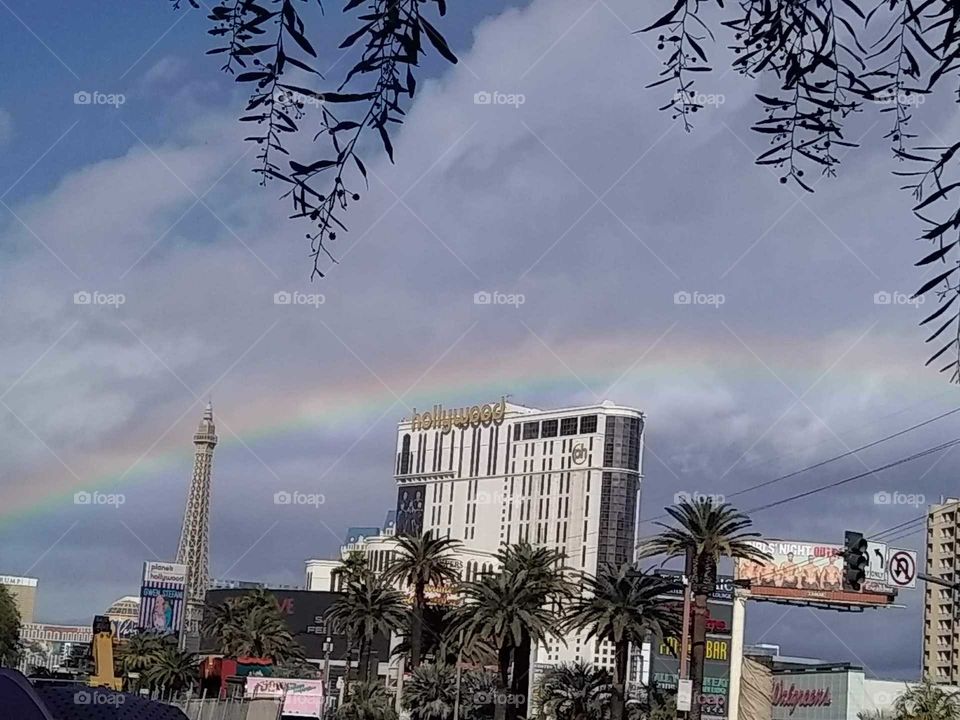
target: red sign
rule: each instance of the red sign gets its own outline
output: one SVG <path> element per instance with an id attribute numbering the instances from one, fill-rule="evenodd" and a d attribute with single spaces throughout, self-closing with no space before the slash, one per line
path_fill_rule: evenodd
<path id="1" fill-rule="evenodd" d="M 772 703 L 773 707 L 790 707 L 789 714 L 793 715 L 797 707 L 829 707 L 832 702 L 830 688 L 797 688 L 792 682 L 788 687 L 783 681 L 776 681 L 773 686 Z"/>

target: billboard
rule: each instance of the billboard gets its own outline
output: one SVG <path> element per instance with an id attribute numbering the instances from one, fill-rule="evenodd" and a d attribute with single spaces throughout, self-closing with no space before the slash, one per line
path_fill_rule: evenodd
<path id="1" fill-rule="evenodd" d="M 245 697 L 253 699 L 260 698 L 283 698 L 282 715 L 289 716 L 322 718 L 324 703 L 324 693 L 323 682 L 319 680 L 311 680 L 248 676 L 246 680 Z"/>
<path id="2" fill-rule="evenodd" d="M 701 705 L 703 717 L 725 718 L 727 714 L 729 691 L 730 657 L 730 637 L 714 637 L 707 635 Z M 661 643 L 655 643 L 651 661 L 651 680 L 662 690 L 676 691 L 678 687 L 680 642 L 677 638 L 667 638 Z"/>
<path id="3" fill-rule="evenodd" d="M 772 556 L 772 561 L 760 563 L 739 559 L 735 563 L 735 578 L 750 581 L 750 595 L 753 599 L 786 602 L 859 605 L 888 605 L 894 600 L 895 592 L 885 584 L 868 581 L 864 583 L 862 592 L 843 589 L 843 548 L 839 545 L 797 541 L 771 540 L 751 542 Z"/>
<path id="4" fill-rule="evenodd" d="M 729 692 L 730 651 L 733 605 L 733 577 L 721 576 L 717 578 L 717 590 L 707 600 L 707 634 L 701 704 L 703 717 L 726 718 Z M 668 637 L 659 643 L 653 642 L 651 657 L 651 680 L 661 689 L 676 691 L 678 687 L 679 670 L 680 640 L 675 637 Z M 682 585 L 678 585 L 660 597 L 677 605 L 678 612 L 682 614 Z M 676 571 L 658 570 L 657 574 L 668 579 L 677 579 L 679 584 L 682 573 Z"/>
<path id="5" fill-rule="evenodd" d="M 179 635 L 183 623 L 185 590 L 187 571 L 187 565 L 161 562 L 145 562 L 144 566 L 140 598 L 139 627 L 142 631 Z"/>
<path id="6" fill-rule="evenodd" d="M 330 608 L 344 594 L 335 592 L 277 589 L 266 589 L 274 598 L 288 630 L 305 651 L 308 659 L 321 662 L 326 654 L 323 648 L 327 636 L 331 638 L 333 645 L 332 658 L 342 659 L 352 650 L 355 658 L 356 644 L 350 646 L 345 635 L 335 632 L 335 628 L 328 622 L 326 616 Z M 231 598 L 241 597 L 255 591 L 249 589 L 208 590 L 205 603 L 210 606 L 219 606 Z M 376 635 L 372 649 L 379 663 L 389 660 L 389 639 L 382 635 Z M 200 648 L 202 653 L 216 653 L 219 646 L 218 639 L 202 635 Z"/>
<path id="7" fill-rule="evenodd" d="M 398 495 L 396 513 L 396 535 L 412 535 L 418 537 L 423 533 L 423 527 L 426 490 L 426 485 L 405 485 L 398 488 Z"/>

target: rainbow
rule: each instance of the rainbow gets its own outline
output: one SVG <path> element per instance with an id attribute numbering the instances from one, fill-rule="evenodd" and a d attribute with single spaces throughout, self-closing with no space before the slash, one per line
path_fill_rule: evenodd
<path id="1" fill-rule="evenodd" d="M 236 399 L 237 410 L 223 400 L 215 408 L 220 445 L 217 456 L 257 443 L 310 432 L 351 442 L 368 432 L 393 434 L 393 426 L 415 406 L 428 407 L 437 402 L 454 405 L 507 397 L 509 401 L 546 406 L 586 404 L 605 399 L 606 388 L 615 382 L 608 399 L 649 410 L 642 398 L 681 379 L 709 387 L 723 382 L 731 386 L 754 387 L 760 384 L 779 387 L 775 374 L 800 393 L 819 378 L 818 392 L 859 392 L 881 383 L 888 390 L 913 398 L 939 390 L 946 397 L 948 388 L 942 376 L 923 370 L 914 353 L 905 358 L 903 343 L 894 338 L 877 338 L 872 342 L 864 341 L 826 377 L 820 377 L 829 364 L 824 357 L 837 358 L 850 344 L 849 340 L 827 349 L 813 342 L 799 346 L 770 338 L 748 339 L 752 353 L 732 337 L 677 336 L 658 343 L 656 335 L 636 339 L 596 337 L 555 344 L 550 351 L 534 340 L 515 348 L 508 357 L 468 355 L 466 362 L 451 357 L 421 379 L 426 367 L 398 367 L 382 381 L 371 376 L 350 386 L 332 384 L 310 387 L 300 396 L 262 394 Z M 126 447 L 104 449 L 93 456 L 65 460 L 77 477 L 57 463 L 0 489 L 0 530 L 67 504 L 78 489 L 108 491 L 154 480 L 168 470 L 188 465 L 193 451 L 191 438 L 205 401 L 199 399 L 188 408 L 176 408 L 184 414 L 159 440 L 151 436 L 125 437 Z M 766 367 L 753 354 L 765 359 Z"/>

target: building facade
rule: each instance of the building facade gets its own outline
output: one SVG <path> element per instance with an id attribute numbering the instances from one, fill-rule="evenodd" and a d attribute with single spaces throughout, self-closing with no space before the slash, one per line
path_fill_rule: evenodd
<path id="1" fill-rule="evenodd" d="M 0 584 L 12 595 L 20 616 L 22 623 L 34 623 L 35 608 L 38 580 L 34 578 L 0 575 Z"/>
<path id="2" fill-rule="evenodd" d="M 918 683 L 912 682 L 866 678 L 863 669 L 849 664 L 824 665 L 772 670 L 772 691 L 770 695 L 770 712 L 764 715 L 775 720 L 856 720 L 868 716 L 875 717 L 892 716 L 897 697 Z M 945 687 L 948 692 L 957 691 L 956 687 Z"/>
<path id="3" fill-rule="evenodd" d="M 397 488 L 396 533 L 420 534 L 426 531 L 461 540 L 465 548 L 459 559 L 464 578 L 470 580 L 496 568 L 493 556 L 502 547 L 524 541 L 563 552 L 571 569 L 595 575 L 606 564 L 617 565 L 634 560 L 641 476 L 644 416 L 640 411 L 606 401 L 597 405 L 543 411 L 501 401 L 452 410 L 439 405 L 399 422 L 395 466 Z M 579 633 L 537 649 L 536 665 L 581 660 L 612 668 L 614 650 L 605 643 L 587 642 Z"/>
<path id="4" fill-rule="evenodd" d="M 951 589 L 927 582 L 924 592 L 923 674 L 934 682 L 946 684 L 960 684 L 960 608 Z M 927 521 L 926 570 L 928 574 L 952 583 L 957 582 L 956 572 L 960 564 L 960 546 L 957 541 L 960 530 L 960 499 L 948 499 L 929 507 Z"/>

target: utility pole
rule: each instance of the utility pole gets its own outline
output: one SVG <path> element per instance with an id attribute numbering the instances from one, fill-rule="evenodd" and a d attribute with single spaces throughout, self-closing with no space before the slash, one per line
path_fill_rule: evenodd
<path id="1" fill-rule="evenodd" d="M 689 677 L 690 625 L 692 604 L 691 600 L 691 590 L 695 556 L 693 548 L 688 548 L 686 555 L 683 582 L 683 610 L 681 644 L 681 649 L 679 661 L 678 688 L 678 714 L 683 713 L 685 717 L 692 709 L 692 704 L 683 711 L 680 707 L 680 689 L 692 685 Z M 690 700 L 694 701 L 692 687 L 690 687 Z"/>

